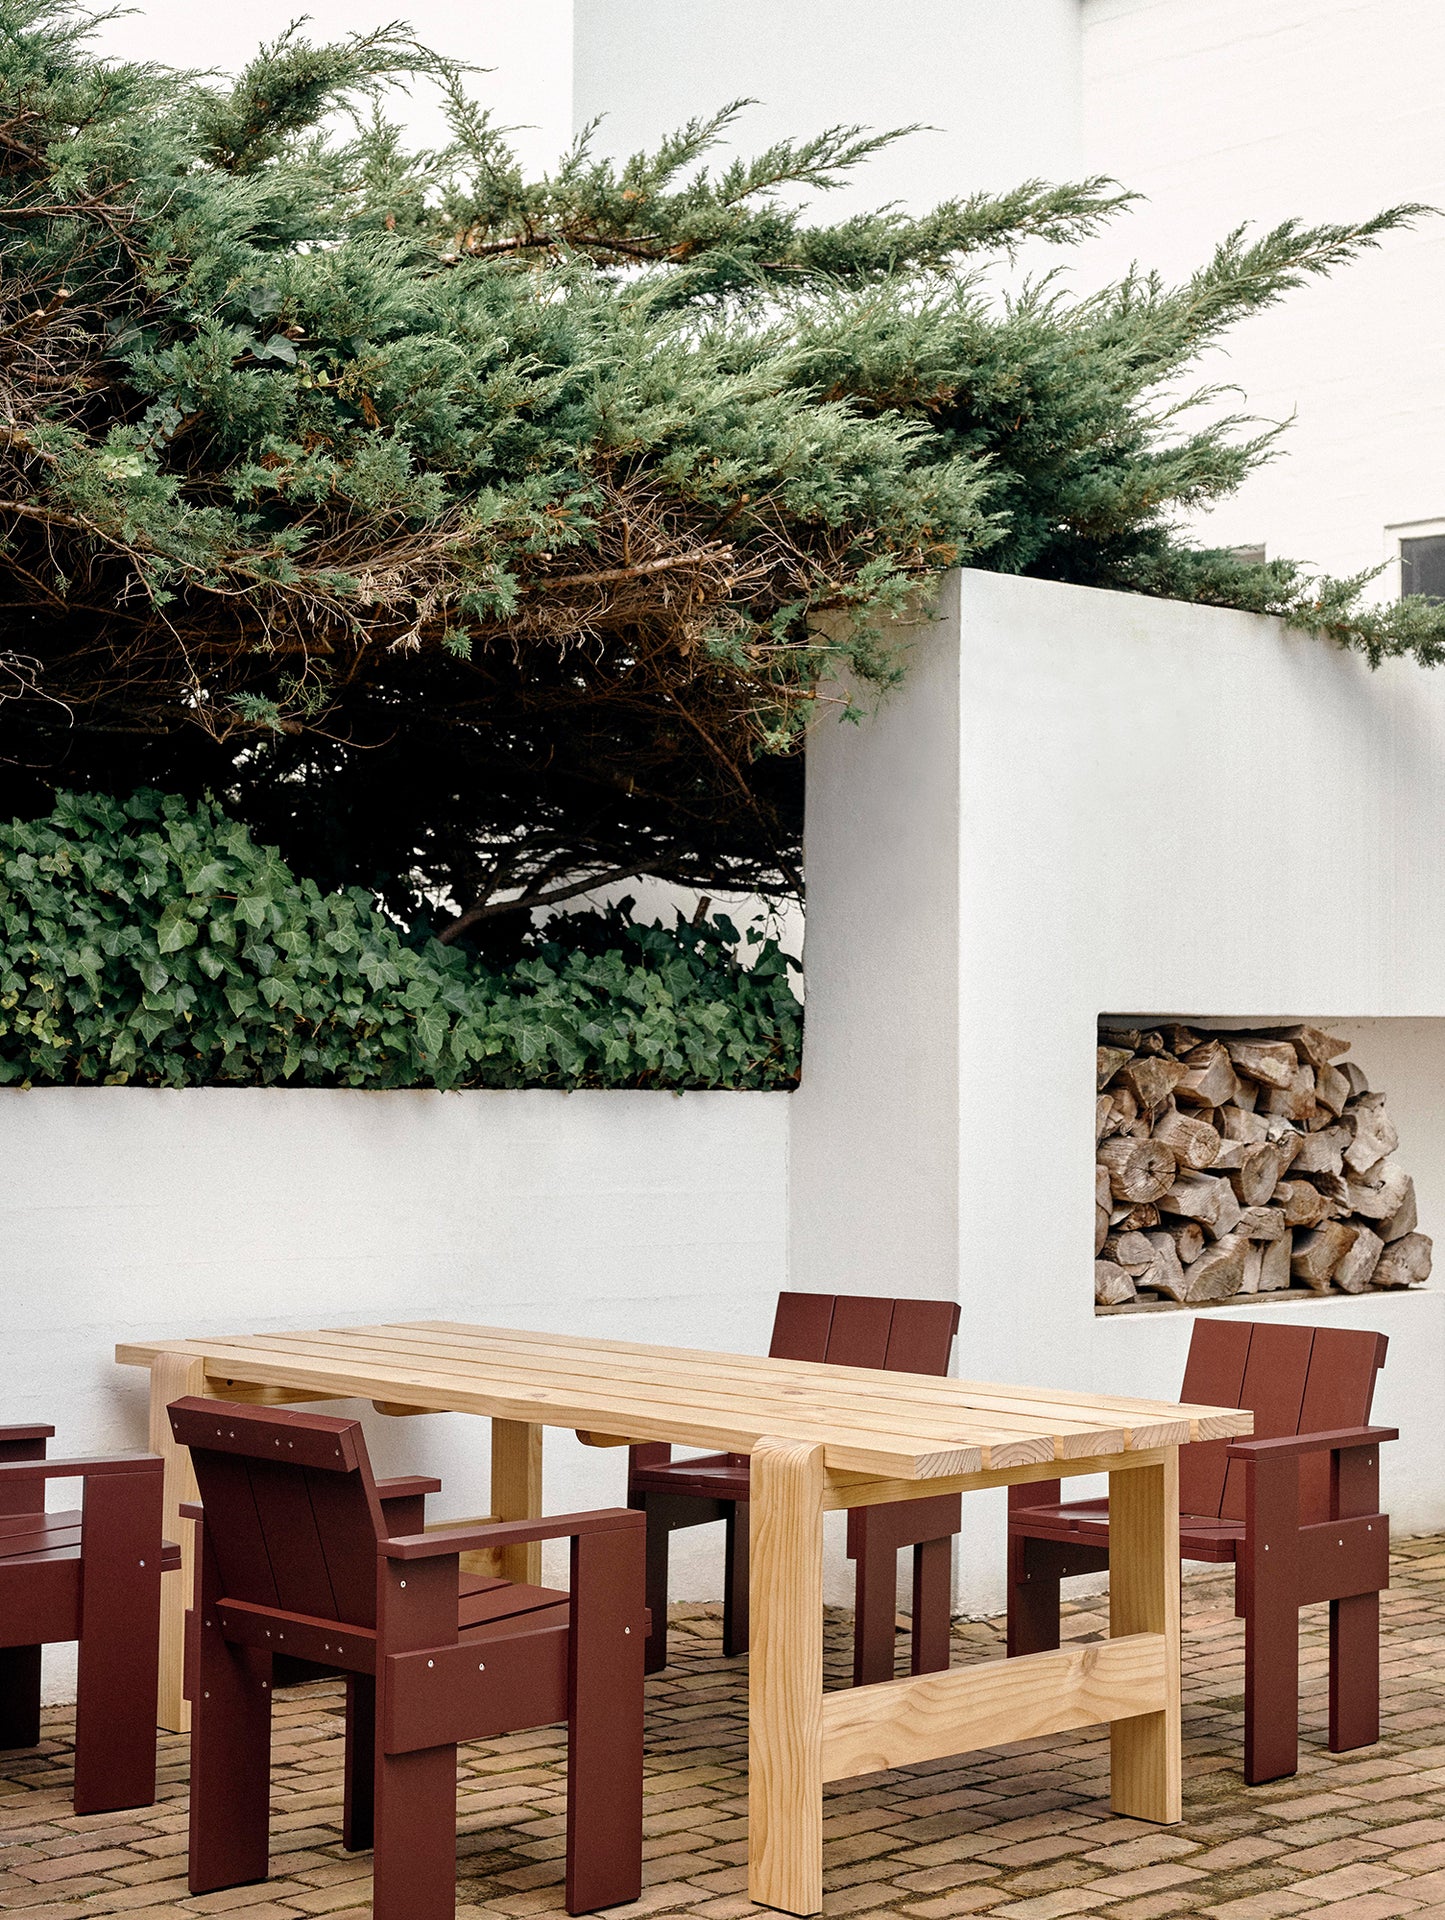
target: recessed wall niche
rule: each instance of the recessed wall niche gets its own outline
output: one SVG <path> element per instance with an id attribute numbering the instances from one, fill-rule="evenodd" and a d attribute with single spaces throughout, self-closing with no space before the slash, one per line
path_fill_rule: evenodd
<path id="1" fill-rule="evenodd" d="M 1422 1229 L 1409 1140 L 1384 1072 L 1398 1048 L 1357 1046 L 1351 1027 L 1439 1026 L 1440 1022 L 1257 1022 L 1107 1015 L 1099 1021 L 1096 1114 L 1095 1301 L 1098 1312 L 1222 1305 L 1248 1296 L 1276 1302 L 1420 1287 L 1430 1276 L 1433 1241 Z"/>

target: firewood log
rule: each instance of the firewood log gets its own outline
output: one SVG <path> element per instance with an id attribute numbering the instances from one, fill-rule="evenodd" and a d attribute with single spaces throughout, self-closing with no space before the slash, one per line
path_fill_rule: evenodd
<path id="1" fill-rule="evenodd" d="M 1273 1195 L 1281 1175 L 1281 1155 L 1272 1143 L 1245 1147 L 1238 1167 L 1229 1170 L 1227 1176 L 1241 1205 L 1249 1207 L 1264 1206 Z"/>
<path id="2" fill-rule="evenodd" d="M 1204 1227 L 1212 1227 L 1220 1216 L 1226 1194 L 1233 1195 L 1227 1179 L 1193 1171 L 1183 1171 L 1160 1197 L 1158 1203 L 1162 1212 L 1196 1220 Z"/>
<path id="3" fill-rule="evenodd" d="M 1245 1265 L 1239 1293 L 1246 1295 L 1257 1293 L 1262 1272 L 1265 1242 L 1252 1240 L 1247 1247 Z"/>
<path id="4" fill-rule="evenodd" d="M 1111 1227 L 1118 1232 L 1143 1231 L 1159 1227 L 1160 1217 L 1157 1203 L 1136 1203 L 1127 1209 L 1118 1220 L 1111 1219 Z"/>
<path id="5" fill-rule="evenodd" d="M 1308 1176 L 1310 1182 L 1322 1196 L 1326 1204 L 1326 1217 L 1345 1219 L 1353 1213 L 1350 1185 L 1342 1175 L 1323 1173 Z"/>
<path id="6" fill-rule="evenodd" d="M 1108 1208 L 1095 1205 L 1095 1245 L 1094 1250 L 1096 1257 L 1100 1254 L 1110 1231 L 1110 1217 Z"/>
<path id="7" fill-rule="evenodd" d="M 1223 1109 L 1220 1126 L 1223 1137 L 1227 1140 L 1247 1144 L 1263 1143 L 1268 1135 L 1268 1125 L 1266 1117 L 1231 1104 Z"/>
<path id="8" fill-rule="evenodd" d="M 1233 1098 L 1233 1104 L 1242 1111 L 1252 1112 L 1257 1109 L 1259 1096 L 1261 1090 L 1258 1084 L 1240 1076 L 1237 1080 L 1237 1090 Z"/>
<path id="9" fill-rule="evenodd" d="M 1322 1173 L 1341 1174 L 1343 1165 L 1343 1149 L 1349 1138 L 1348 1131 L 1340 1126 L 1329 1126 L 1322 1131 L 1302 1137 L 1290 1170 L 1295 1173 Z"/>
<path id="10" fill-rule="evenodd" d="M 1102 1090 L 1121 1067 L 1127 1062 L 1131 1055 L 1128 1050 L 1100 1045 L 1097 1049 L 1097 1087 Z"/>
<path id="11" fill-rule="evenodd" d="M 1182 1024 L 1170 1024 L 1164 1028 L 1164 1037 L 1169 1051 L 1181 1059 L 1201 1044 L 1201 1036 Z"/>
<path id="12" fill-rule="evenodd" d="M 1095 1172 L 1095 1205 L 1107 1209 L 1112 1206 L 1112 1194 L 1107 1167 L 1096 1165 Z"/>
<path id="13" fill-rule="evenodd" d="M 1212 1164 L 1220 1148 L 1220 1135 L 1214 1127 L 1172 1108 L 1164 1111 L 1155 1120 L 1151 1136 L 1164 1142 L 1175 1154 L 1180 1165 L 1196 1170 L 1206 1168 Z"/>
<path id="14" fill-rule="evenodd" d="M 1362 1172 L 1395 1150 L 1399 1144 L 1399 1136 L 1385 1109 L 1383 1095 L 1372 1093 L 1359 1096 L 1346 1109 L 1345 1122 L 1352 1129 L 1350 1142 L 1344 1151 L 1344 1163 L 1354 1173 Z"/>
<path id="15" fill-rule="evenodd" d="M 1372 1222 L 1391 1219 L 1403 1204 L 1411 1184 L 1410 1177 L 1397 1162 L 1386 1160 L 1362 1177 L 1348 1181 L 1347 1190 L 1351 1210 Z"/>
<path id="16" fill-rule="evenodd" d="M 1176 1098 L 1195 1106 L 1223 1107 L 1237 1098 L 1239 1083 L 1227 1051 L 1218 1042 L 1209 1042 L 1190 1053 L 1183 1063 L 1186 1070 L 1176 1089 Z"/>
<path id="17" fill-rule="evenodd" d="M 1349 1223 L 1355 1230 L 1355 1240 L 1333 1271 L 1333 1285 L 1345 1293 L 1361 1293 L 1367 1289 L 1384 1250 L 1384 1241 L 1362 1221 L 1356 1220 Z"/>
<path id="18" fill-rule="evenodd" d="M 1326 1218 L 1330 1205 L 1324 1195 L 1309 1181 L 1301 1179 L 1280 1182 L 1273 1196 L 1274 1205 L 1283 1209 L 1286 1226 L 1306 1228 L 1313 1227 Z"/>
<path id="19" fill-rule="evenodd" d="M 1096 1305 L 1119 1305 L 1134 1301 L 1137 1297 L 1133 1280 L 1121 1269 L 1109 1262 L 1100 1260 L 1094 1263 Z"/>
<path id="20" fill-rule="evenodd" d="M 1431 1270 L 1433 1242 L 1429 1236 L 1416 1232 L 1410 1232 L 1387 1246 L 1371 1277 L 1371 1285 L 1382 1288 L 1404 1287 L 1419 1284 L 1428 1278 Z"/>
<path id="21" fill-rule="evenodd" d="M 1121 1234 L 1112 1233 L 1105 1242 L 1101 1257 L 1136 1275 L 1150 1265 L 1154 1257 L 1153 1249 L 1147 1236 L 1143 1232 L 1133 1231 Z"/>
<path id="22" fill-rule="evenodd" d="M 1096 1144 L 1103 1139 L 1110 1130 L 1114 1109 L 1112 1095 L 1105 1093 L 1096 1097 Z"/>
<path id="23" fill-rule="evenodd" d="M 1264 1086 L 1283 1090 L 1289 1087 L 1300 1065 L 1292 1045 L 1281 1041 L 1237 1040 L 1225 1035 L 1224 1043 L 1236 1072 Z"/>
<path id="24" fill-rule="evenodd" d="M 1260 1293 L 1287 1289 L 1290 1285 L 1293 1235 L 1287 1230 L 1279 1240 L 1251 1243 L 1263 1247 L 1263 1252 L 1258 1287 Z"/>
<path id="25" fill-rule="evenodd" d="M 1250 1243 L 1242 1238 L 1226 1234 L 1187 1268 L 1188 1291 L 1186 1298 L 1190 1304 L 1208 1303 L 1231 1297 L 1241 1291 Z"/>
<path id="26" fill-rule="evenodd" d="M 1256 1151 L 1255 1143 L 1224 1138 L 1212 1164 L 1212 1170 L 1218 1172 L 1230 1172 L 1238 1170 L 1243 1164 L 1247 1156 Z"/>
<path id="27" fill-rule="evenodd" d="M 1172 1236 L 1165 1232 L 1155 1232 L 1147 1236 L 1153 1255 L 1150 1265 L 1135 1281 L 1139 1288 L 1159 1292 L 1177 1301 L 1187 1299 L 1188 1285 L 1185 1270 L 1179 1259 Z"/>
<path id="28" fill-rule="evenodd" d="M 1284 1213 L 1281 1208 L 1259 1205 L 1243 1208 L 1235 1232 L 1253 1241 L 1275 1240 L 1283 1236 L 1286 1230 Z"/>
<path id="29" fill-rule="evenodd" d="M 1407 1180 L 1407 1189 L 1399 1209 L 1390 1219 L 1380 1224 L 1377 1229 L 1383 1241 L 1390 1243 L 1413 1231 L 1418 1225 L 1415 1186 L 1412 1178 Z"/>
<path id="30" fill-rule="evenodd" d="M 1174 1060 L 1166 1057 L 1138 1055 L 1122 1069 L 1118 1079 L 1134 1096 L 1141 1110 L 1152 1114 L 1162 1107 L 1184 1075 L 1184 1069 Z"/>
<path id="31" fill-rule="evenodd" d="M 1278 1030 L 1269 1037 L 1289 1042 L 1294 1048 L 1299 1058 L 1318 1070 L 1350 1051 L 1351 1043 L 1312 1025 L 1301 1024 Z"/>
<path id="32" fill-rule="evenodd" d="M 1334 1272 L 1357 1238 L 1356 1229 L 1331 1219 L 1313 1230 L 1295 1234 L 1291 1271 L 1293 1277 L 1302 1281 L 1316 1291 L 1327 1291 Z"/>
<path id="33" fill-rule="evenodd" d="M 1298 1123 L 1307 1123 L 1317 1112 L 1315 1077 L 1314 1069 L 1305 1064 L 1298 1064 L 1286 1088 L 1271 1087 L 1266 1102 L 1266 1110 L 1269 1115 L 1282 1117 Z"/>
<path id="34" fill-rule="evenodd" d="M 1340 1069 L 1349 1084 L 1350 1097 L 1354 1098 L 1370 1091 L 1368 1080 L 1364 1071 L 1355 1061 L 1343 1061 Z"/>
<path id="35" fill-rule="evenodd" d="M 1328 1063 L 1315 1066 L 1315 1091 L 1317 1101 L 1329 1110 L 1332 1115 L 1337 1116 L 1343 1112 L 1350 1094 L 1349 1082 L 1342 1072 Z"/>
<path id="36" fill-rule="evenodd" d="M 1204 1252 L 1206 1244 L 1204 1232 L 1197 1222 L 1190 1220 L 1180 1224 L 1168 1223 L 1161 1229 L 1167 1232 L 1173 1241 L 1181 1264 L 1188 1266 Z"/>
<path id="37" fill-rule="evenodd" d="M 1114 1139 L 1105 1141 L 1097 1150 L 1099 1162 L 1109 1169 L 1111 1192 L 1116 1200 L 1133 1204 L 1161 1199 L 1172 1183 L 1176 1167 L 1175 1155 L 1161 1142 L 1153 1140 Z"/>
<path id="38" fill-rule="evenodd" d="M 1130 1053 L 1139 1049 L 1141 1036 L 1139 1029 L 1128 1029 L 1100 1026 L 1100 1038 L 1103 1043 Z"/>

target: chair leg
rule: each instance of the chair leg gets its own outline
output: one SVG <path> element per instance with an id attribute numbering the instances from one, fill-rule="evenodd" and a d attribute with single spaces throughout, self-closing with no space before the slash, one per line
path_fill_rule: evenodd
<path id="1" fill-rule="evenodd" d="M 157 1471 L 94 1476 L 85 1482 L 82 1530 L 82 1598 L 78 1656 L 74 1804 L 78 1815 L 152 1805 L 156 1795 L 156 1705 L 159 1663 L 161 1476 Z"/>
<path id="2" fill-rule="evenodd" d="M 1249 1461 L 1246 1478 L 1246 1533 L 1241 1548 L 1239 1580 L 1245 1625 L 1245 1778 L 1248 1784 L 1260 1784 L 1296 1773 L 1298 1762 L 1299 1629 L 1299 1526 L 1298 1465 L 1297 1461 Z"/>
<path id="3" fill-rule="evenodd" d="M 641 1894 L 644 1706 L 643 1659 L 634 1622 L 640 1622 L 643 1582 L 636 1533 L 619 1528 L 573 1539 L 571 1561 L 571 1622 L 568 1675 L 568 1758 L 565 1903 L 569 1914 L 579 1914 L 636 1900 Z"/>
<path id="4" fill-rule="evenodd" d="M 726 1520 L 723 1644 L 724 1656 L 730 1658 L 746 1653 L 749 1647 L 750 1601 L 750 1506 L 741 1502 L 729 1507 Z"/>
<path id="5" fill-rule="evenodd" d="M 375 1678 L 369 1675 L 348 1674 L 346 1696 L 343 1845 L 349 1852 L 370 1849 L 374 1841 L 375 1776 Z"/>
<path id="6" fill-rule="evenodd" d="M 1337 1752 L 1373 1744 L 1379 1739 L 1379 1593 L 1368 1593 L 1330 1602 L 1329 1642 L 1329 1750 Z"/>
<path id="7" fill-rule="evenodd" d="M 1372 1744 L 1379 1739 L 1379 1595 L 1377 1590 L 1331 1601 L 1330 1610 L 1329 1653 L 1329 1749 L 1335 1752 Z M 1374 1515 L 1371 1531 L 1387 1553 L 1388 1520 L 1379 1514 L 1379 1447 L 1360 1447 L 1333 1453 L 1331 1469 L 1331 1513 L 1343 1521 Z M 1388 1560 L 1377 1575 L 1388 1582 Z"/>
<path id="8" fill-rule="evenodd" d="M 1008 1549 L 1007 1636 L 1006 1652 L 1011 1657 L 1054 1650 L 1060 1646 L 1060 1575 L 1043 1556 L 1031 1553 L 1032 1542 L 1026 1537 L 1011 1536 Z"/>
<path id="9" fill-rule="evenodd" d="M 659 1504 L 648 1503 L 643 1508 L 646 1524 L 646 1604 L 652 1617 L 645 1650 L 645 1672 L 651 1674 L 664 1670 L 668 1661 L 668 1635 L 667 1612 L 669 1553 L 669 1530 Z"/>
<path id="10" fill-rule="evenodd" d="M 952 1562 L 951 1537 L 915 1544 L 913 1554 L 911 1671 L 914 1675 L 947 1670 L 951 1662 L 951 1626 Z"/>
<path id="11" fill-rule="evenodd" d="M 865 1534 L 856 1557 L 853 1683 L 856 1687 L 887 1681 L 894 1677 L 897 1600 L 897 1552 L 891 1545 L 869 1540 Z"/>
<path id="12" fill-rule="evenodd" d="M 188 1886 L 193 1896 L 267 1879 L 269 1870 L 271 1663 L 268 1655 L 227 1643 L 217 1629 L 191 1620 L 196 1638 L 190 1748 L 190 1825 Z"/>
<path id="13" fill-rule="evenodd" d="M 385 1754 L 374 1744 L 374 1815 L 373 1920 L 454 1920 L 456 1901 L 456 1837 L 457 1761 L 455 1744 L 398 1754 Z"/>
<path id="14" fill-rule="evenodd" d="M 41 1646 L 36 1645 L 0 1648 L 0 1749 L 31 1747 L 39 1743 L 40 1735 Z"/>

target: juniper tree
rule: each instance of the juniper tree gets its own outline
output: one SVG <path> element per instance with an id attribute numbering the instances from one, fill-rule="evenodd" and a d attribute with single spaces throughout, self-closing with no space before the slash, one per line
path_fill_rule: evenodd
<path id="1" fill-rule="evenodd" d="M 941 570 L 960 563 L 1275 612 L 1370 653 L 1440 658 L 1445 616 L 1422 601 L 1372 609 L 1357 582 L 1324 582 L 1193 548 L 1177 529 L 1184 512 L 1225 495 L 1275 450 L 1276 432 L 1232 417 L 1195 426 L 1173 401 L 1192 362 L 1231 325 L 1350 258 L 1420 210 L 1400 207 L 1359 223 L 1232 234 L 1182 287 L 1143 274 L 1081 299 L 1049 277 L 1014 285 L 996 271 L 1026 240 L 1068 247 L 1112 214 L 1123 196 L 1101 179 L 953 200 L 916 219 L 893 209 L 829 224 L 798 208 L 894 136 L 842 127 L 717 166 L 736 106 L 617 166 L 582 137 L 550 178 L 529 181 L 454 69 L 395 26 L 319 47 L 292 30 L 231 82 L 101 58 L 65 0 L 0 0 L 0 803 L 30 811 L 52 785 L 216 791 L 322 884 L 365 882 L 404 913 L 427 901 L 455 931 L 605 880 L 648 873 L 705 887 L 797 890 L 802 735 L 828 679 L 871 698 L 899 673 L 885 630 Z M 385 117 L 386 87 L 426 79 L 447 96 L 452 137 L 441 151 L 412 151 Z"/>

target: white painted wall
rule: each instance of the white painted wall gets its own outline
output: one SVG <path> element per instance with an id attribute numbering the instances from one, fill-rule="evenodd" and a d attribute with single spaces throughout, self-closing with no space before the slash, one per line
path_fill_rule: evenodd
<path id="1" fill-rule="evenodd" d="M 514 145 L 526 165 L 535 172 L 549 168 L 571 139 L 571 0 L 441 0 L 413 0 L 398 9 L 380 0 L 312 0 L 303 8 L 288 0 L 254 0 L 236 12 L 187 0 L 138 0 L 134 8 L 120 9 L 101 21 L 96 37 L 100 49 L 117 58 L 146 60 L 203 71 L 234 72 L 304 12 L 308 37 L 320 40 L 374 30 L 403 17 L 424 45 L 474 67 L 470 82 L 475 97 L 491 110 L 501 125 L 515 128 Z M 390 88 L 383 97 L 386 116 L 406 125 L 417 143 L 442 144 L 447 134 L 434 87 L 422 82 L 410 97 Z"/>
<path id="2" fill-rule="evenodd" d="M 976 190 L 1009 188 L 1032 176 L 1072 177 L 1078 170 L 1080 65 L 1078 0 L 896 0 L 884 11 L 865 0 L 587 0 L 574 6 L 574 122 L 580 128 L 601 114 L 598 148 L 615 155 L 636 152 L 684 122 L 741 97 L 757 101 L 740 120 L 733 144 L 744 154 L 842 122 L 886 129 L 922 123 L 924 130 L 868 163 L 851 186 L 826 195 L 820 210 L 829 219 L 896 200 L 915 210 Z"/>
<path id="3" fill-rule="evenodd" d="M 1134 258 L 1178 277 L 1203 261 L 1213 242 L 1241 222 L 1348 220 L 1406 200 L 1445 207 L 1445 147 L 1439 138 L 1439 103 L 1445 88 L 1445 9 L 1429 0 L 1083 0 L 1083 163 L 1147 194 L 1149 200 L 1090 247 L 1089 268 L 1103 277 Z M 1445 221 L 1437 218 L 1240 328 L 1206 371 L 1239 386 L 1243 410 L 1272 419 L 1294 418 L 1284 455 L 1200 523 L 1218 545 L 1266 543 L 1269 550 L 1347 574 L 1376 564 L 1387 554 L 1386 527 L 1445 517 Z M 1379 591 L 1399 591 L 1392 576 Z"/>
<path id="4" fill-rule="evenodd" d="M 1372 675 L 1357 658 L 1253 616 L 967 571 L 944 582 L 936 622 L 915 630 L 910 677 L 873 722 L 819 728 L 810 744 L 807 841 L 809 1010 L 803 1081 L 791 1113 L 791 1284 L 959 1296 L 963 1307 L 958 1370 L 971 1377 L 1168 1396 L 1177 1393 L 1192 1316 L 1184 1313 L 1095 1318 L 1092 1305 L 1093 1059 L 1100 1011 L 1172 1013 L 1188 1017 L 1369 1019 L 1386 1025 L 1360 1032 L 1358 1058 L 1401 1105 L 1402 1155 L 1419 1178 L 1423 1230 L 1445 1229 L 1445 1144 L 1437 1102 L 1445 1056 L 1445 677 L 1400 663 Z M 1407 1437 L 1387 1458 L 1387 1494 L 1402 1530 L 1445 1525 L 1445 1439 L 1437 1414 L 1445 1348 L 1445 1294 L 1268 1309 L 1383 1330 L 1396 1341 L 1379 1408 Z M 1002 1604 L 1001 1503 L 974 1499 L 960 1558 L 961 1600 L 972 1608 Z"/>
<path id="5" fill-rule="evenodd" d="M 68 1455 L 146 1445 L 146 1373 L 113 1364 L 118 1340 L 444 1317 L 719 1349 L 765 1351 L 786 1256 L 787 1095 L 766 1093 L 539 1092 L 438 1093 L 250 1090 L 147 1091 L 118 1088 L 0 1092 L 1 1422 L 51 1421 L 58 1429 L 52 1452 Z M 362 1416 L 379 1470 L 440 1473 L 436 1517 L 487 1511 L 489 1423 L 462 1414 L 393 1419 L 337 1404 Z M 583 1448 L 569 1434 L 549 1428 L 544 1446 L 545 1500 L 553 1512 L 624 1501 L 626 1454 Z M 674 1598 L 714 1598 L 721 1590 L 722 1530 L 708 1527 L 676 1540 Z M 63 1698 L 71 1670 L 59 1649 L 49 1670 L 52 1692 Z M 57 1482 L 54 1505 L 74 1505 L 74 1489 Z"/>

